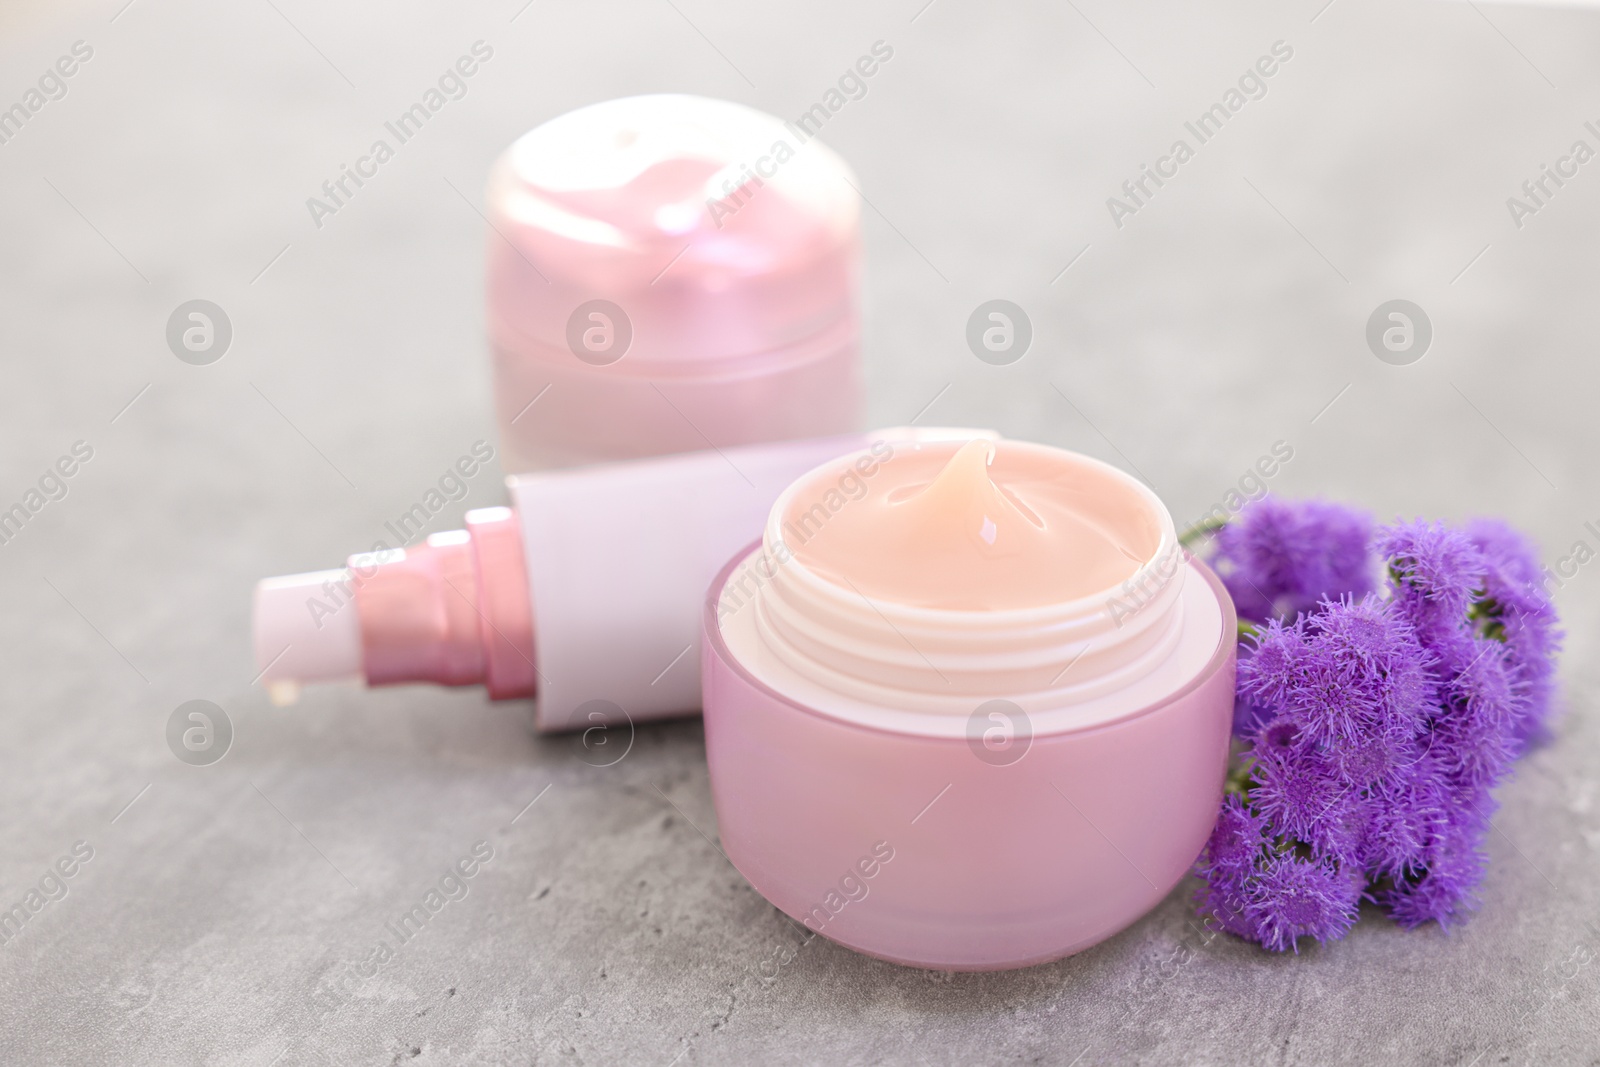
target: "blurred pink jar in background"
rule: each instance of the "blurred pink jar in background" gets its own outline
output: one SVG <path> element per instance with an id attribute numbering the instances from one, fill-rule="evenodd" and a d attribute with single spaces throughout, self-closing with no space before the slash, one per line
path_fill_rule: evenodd
<path id="1" fill-rule="evenodd" d="M 681 95 L 654 95 L 598 103 L 553 119 L 518 139 L 496 163 L 488 187 L 487 319 L 494 354 L 496 406 L 507 469 L 519 471 L 847 432 L 859 419 L 859 198 L 852 173 L 836 154 L 798 129 L 740 104 Z"/>

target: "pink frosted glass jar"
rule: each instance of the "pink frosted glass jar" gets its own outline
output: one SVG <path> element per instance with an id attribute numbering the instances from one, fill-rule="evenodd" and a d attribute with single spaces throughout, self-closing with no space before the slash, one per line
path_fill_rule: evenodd
<path id="1" fill-rule="evenodd" d="M 1177 549 L 1164 507 L 1139 485 L 1161 515 L 1163 538 L 1132 578 L 1035 628 L 1019 615 L 985 630 L 987 644 L 938 643 L 954 630 L 941 612 L 876 604 L 889 628 L 877 636 L 864 629 L 835 644 L 861 660 L 840 668 L 865 677 L 875 639 L 895 633 L 946 667 L 947 681 L 967 697 L 936 695 L 892 707 L 893 677 L 917 667 L 909 653 L 862 693 L 881 695 L 864 701 L 836 694 L 803 669 L 791 674 L 751 653 L 761 619 L 802 635 L 790 652 L 805 663 L 805 647 L 827 650 L 834 638 L 787 604 L 761 599 L 761 591 L 795 579 L 796 558 L 771 553 L 783 530 L 785 498 L 775 505 L 765 539 L 734 558 L 711 585 L 703 614 L 702 673 L 706 747 L 721 839 L 729 858 L 759 892 L 796 921 L 852 949 L 896 963 L 945 970 L 994 970 L 1042 963 L 1082 950 L 1127 927 L 1166 897 L 1197 858 L 1218 813 L 1230 737 L 1237 626 L 1231 601 L 1213 572 Z M 1073 691 L 1046 688 L 996 701 L 982 699 L 982 657 L 993 656 L 997 679 L 1043 648 L 1092 665 Z M 966 700 L 970 716 L 940 708 L 949 699 Z M 800 480 L 835 476 L 846 458 Z"/>
<path id="2" fill-rule="evenodd" d="M 861 401 L 859 358 L 859 198 L 850 169 L 828 148 L 770 116 L 731 102 L 658 94 L 599 103 L 553 119 L 518 139 L 495 164 L 488 187 L 487 313 L 504 463 L 523 471 L 856 430 Z"/>

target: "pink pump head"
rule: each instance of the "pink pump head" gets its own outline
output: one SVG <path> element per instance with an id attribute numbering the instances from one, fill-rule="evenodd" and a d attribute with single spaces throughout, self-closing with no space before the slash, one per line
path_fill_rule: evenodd
<path id="1" fill-rule="evenodd" d="M 439 533 L 408 549 L 353 555 L 345 569 L 267 579 L 257 585 L 255 600 L 256 661 L 265 664 L 261 679 L 277 699 L 292 699 L 300 682 L 362 677 L 371 686 L 423 681 L 452 686 L 483 684 L 494 699 L 532 696 L 536 689 L 533 624 L 519 526 L 511 508 L 497 507 L 468 512 L 465 529 Z"/>
<path id="2" fill-rule="evenodd" d="M 421 681 L 457 686 L 483 683 L 494 699 L 533 695 L 535 688 L 532 624 L 517 521 L 510 508 L 501 507 L 468 512 L 465 529 L 434 535 L 396 560 L 367 562 L 368 556 L 351 559 L 352 579 L 360 585 L 356 597 L 365 656 L 364 675 L 369 686 Z"/>

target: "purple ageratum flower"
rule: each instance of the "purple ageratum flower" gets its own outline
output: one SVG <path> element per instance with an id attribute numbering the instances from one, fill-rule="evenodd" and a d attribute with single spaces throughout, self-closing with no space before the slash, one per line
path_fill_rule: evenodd
<path id="1" fill-rule="evenodd" d="M 1540 590 L 1541 572 L 1536 549 L 1528 538 L 1503 520 L 1497 518 L 1481 517 L 1467 521 L 1463 531 L 1470 541 L 1478 548 L 1487 564 L 1502 575 L 1508 585 Z"/>
<path id="2" fill-rule="evenodd" d="M 1491 790 L 1508 772 L 1526 737 L 1547 719 L 1560 634 L 1529 542 L 1503 523 L 1483 519 L 1459 531 L 1421 521 L 1384 528 L 1376 543 L 1388 563 L 1389 595 L 1306 602 L 1320 591 L 1301 585 L 1314 570 L 1294 522 L 1310 513 L 1304 505 L 1258 505 L 1231 537 L 1219 536 L 1218 565 L 1245 616 L 1266 622 L 1241 649 L 1236 709 L 1246 756 L 1198 870 L 1205 882 L 1198 901 L 1224 928 L 1279 952 L 1295 947 L 1299 937 L 1337 938 L 1349 930 L 1365 888 L 1404 926 L 1458 921 L 1471 906 L 1485 866 L 1482 845 L 1494 807 Z"/>
<path id="3" fill-rule="evenodd" d="M 1511 676 L 1509 649 L 1498 640 L 1461 634 L 1440 647 L 1443 680 L 1440 686 L 1441 704 L 1436 713 L 1431 739 L 1433 753 L 1453 779 L 1474 789 L 1493 787 L 1508 773 L 1521 748 L 1517 738 L 1526 712 L 1526 702 L 1515 693 Z"/>
<path id="4" fill-rule="evenodd" d="M 1429 670 L 1436 659 L 1423 645 L 1411 625 L 1387 602 L 1373 594 L 1359 601 L 1325 602 L 1321 610 L 1306 619 L 1313 641 L 1345 665 L 1344 673 L 1361 689 L 1362 699 L 1373 709 L 1364 740 L 1400 744 L 1415 737 L 1426 722 L 1427 712 L 1436 697 L 1436 686 Z"/>
<path id="5" fill-rule="evenodd" d="M 1377 547 L 1388 566 L 1390 586 L 1395 604 L 1425 644 L 1443 640 L 1465 627 L 1468 609 L 1484 577 L 1483 555 L 1465 534 L 1440 524 L 1420 521 L 1384 527 L 1378 534 Z"/>
<path id="6" fill-rule="evenodd" d="M 1475 892 L 1487 864 L 1481 847 L 1482 829 L 1452 826 L 1430 851 L 1426 862 L 1397 877 L 1391 886 L 1379 893 L 1378 900 L 1398 923 L 1409 929 L 1433 920 L 1446 928 L 1452 920 L 1459 920 L 1478 903 Z"/>
<path id="7" fill-rule="evenodd" d="M 1341 656 L 1313 633 L 1307 616 L 1303 616 L 1291 625 L 1272 620 L 1251 640 L 1250 653 L 1239 662 L 1238 692 L 1262 705 L 1272 716 L 1261 729 L 1271 732 L 1279 745 L 1292 739 L 1301 750 L 1355 737 L 1376 713 L 1376 705 L 1354 677 L 1359 667 Z"/>
<path id="8" fill-rule="evenodd" d="M 1474 611 L 1486 636 L 1504 641 L 1508 653 L 1507 671 L 1514 694 L 1524 706 L 1514 734 L 1519 748 L 1546 734 L 1553 702 L 1555 657 L 1559 651 L 1562 637 L 1553 605 L 1541 583 L 1536 551 L 1530 540 L 1499 519 L 1476 519 L 1467 524 L 1465 534 L 1479 550 L 1484 563 L 1483 594 Z"/>
<path id="9" fill-rule="evenodd" d="M 1354 922 L 1361 893 L 1360 879 L 1343 872 L 1334 862 L 1301 859 L 1285 847 L 1268 842 L 1264 821 L 1252 812 L 1237 795 L 1229 796 L 1198 867 L 1204 880 L 1197 897 L 1198 906 L 1222 928 L 1276 951 L 1297 950 L 1298 937 L 1310 936 L 1322 941 L 1343 936 Z"/>
<path id="10" fill-rule="evenodd" d="M 1307 644 L 1305 628 L 1299 621 L 1287 624 L 1273 618 L 1241 641 L 1237 698 L 1269 711 L 1286 700 L 1300 683 Z"/>
<path id="11" fill-rule="evenodd" d="M 1240 796 L 1231 794 L 1224 798 L 1222 810 L 1197 866 L 1203 880 L 1197 898 L 1200 910 L 1214 918 L 1222 928 L 1242 937 L 1255 939 L 1255 927 L 1246 921 L 1247 890 L 1257 865 L 1265 856 L 1268 843 L 1265 820 L 1247 807 Z"/>
<path id="12" fill-rule="evenodd" d="M 1344 783 L 1362 788 L 1409 758 L 1409 746 L 1423 727 L 1436 690 L 1428 670 L 1434 658 L 1420 643 L 1408 623 L 1387 603 L 1371 594 L 1359 601 L 1324 602 L 1320 610 L 1288 625 L 1272 620 L 1252 641 L 1252 653 L 1239 664 L 1239 694 L 1275 713 L 1271 723 L 1286 721 Z"/>
<path id="13" fill-rule="evenodd" d="M 1265 820 L 1245 806 L 1241 797 L 1235 794 L 1224 797 L 1223 808 L 1206 847 L 1206 862 L 1214 869 L 1242 872 L 1253 870 L 1267 843 L 1267 828 Z"/>
<path id="14" fill-rule="evenodd" d="M 1268 717 L 1251 735 L 1252 767 L 1232 825 L 1260 825 L 1276 854 L 1249 871 L 1214 863 L 1202 872 L 1210 884 L 1201 901 L 1227 928 L 1277 950 L 1292 948 L 1298 936 L 1340 936 L 1354 920 L 1355 902 L 1369 879 L 1385 882 L 1384 903 L 1411 924 L 1429 917 L 1451 918 L 1468 906 L 1477 868 L 1455 852 L 1474 848 L 1482 832 L 1469 800 L 1480 797 L 1504 769 L 1510 710 L 1499 645 L 1465 630 L 1441 631 L 1448 643 L 1432 649 L 1421 642 L 1398 602 L 1371 595 L 1359 601 L 1328 602 L 1289 625 L 1272 620 L 1252 639 L 1253 653 L 1240 664 L 1239 696 L 1262 706 Z"/>
<path id="15" fill-rule="evenodd" d="M 1256 745 L 1249 798 L 1251 806 L 1266 821 L 1270 834 L 1308 844 L 1317 854 L 1332 857 L 1345 864 L 1356 864 L 1365 829 L 1362 797 L 1322 754 Z"/>
<path id="16" fill-rule="evenodd" d="M 1342 937 L 1355 922 L 1362 891 L 1361 881 L 1329 860 L 1302 859 L 1288 851 L 1269 858 L 1248 887 L 1243 920 L 1252 930 L 1254 939 L 1274 951 L 1298 950 L 1298 938 L 1309 935 L 1321 942 Z"/>
<path id="17" fill-rule="evenodd" d="M 1221 929 L 1240 937 L 1252 940 L 1259 940 L 1256 926 L 1246 917 L 1246 910 L 1254 872 L 1216 869 L 1202 872 L 1203 880 L 1196 895 L 1195 901 L 1198 911 Z"/>
<path id="18" fill-rule="evenodd" d="M 1414 760 L 1368 790 L 1364 806 L 1367 819 L 1359 854 L 1360 865 L 1370 877 L 1394 879 L 1414 867 L 1437 846 L 1451 828 L 1450 811 L 1455 804 L 1445 771 L 1428 751 L 1423 750 Z"/>
<path id="19" fill-rule="evenodd" d="M 1363 596 L 1375 588 L 1373 562 L 1369 550 L 1373 527 L 1371 516 L 1359 510 L 1319 500 L 1287 502 L 1268 497 L 1246 506 L 1238 517 L 1217 531 L 1214 563 L 1242 618 L 1260 622 L 1273 618 L 1290 619 L 1313 608 L 1324 597 Z"/>

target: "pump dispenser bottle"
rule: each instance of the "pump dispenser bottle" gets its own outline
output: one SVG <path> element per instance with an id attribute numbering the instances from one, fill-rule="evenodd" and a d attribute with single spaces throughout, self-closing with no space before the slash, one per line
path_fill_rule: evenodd
<path id="1" fill-rule="evenodd" d="M 449 686 L 483 685 L 495 699 L 535 698 L 534 725 L 545 732 L 588 726 L 596 703 L 635 722 L 696 712 L 701 700 L 699 671 L 700 607 L 707 587 L 728 556 L 759 534 L 771 504 L 794 479 L 827 460 L 862 449 L 886 455 L 913 442 L 995 436 L 982 430 L 905 428 L 816 439 L 785 441 L 510 477 L 511 505 L 468 512 L 465 529 L 434 534 L 419 546 L 351 556 L 343 568 L 263 579 L 254 592 L 255 651 L 262 682 L 277 701 L 292 701 L 303 684 L 356 678 L 374 687 L 420 681 Z"/>

